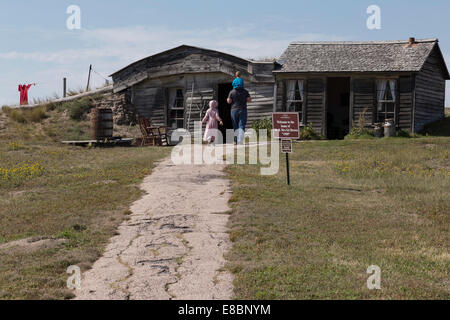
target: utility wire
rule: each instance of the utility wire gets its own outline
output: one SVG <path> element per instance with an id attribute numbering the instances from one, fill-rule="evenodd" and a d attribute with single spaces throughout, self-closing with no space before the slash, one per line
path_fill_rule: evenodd
<path id="1" fill-rule="evenodd" d="M 106 81 L 109 83 L 109 80 L 101 74 L 94 69 L 92 69 L 92 71 L 101 77 Z"/>

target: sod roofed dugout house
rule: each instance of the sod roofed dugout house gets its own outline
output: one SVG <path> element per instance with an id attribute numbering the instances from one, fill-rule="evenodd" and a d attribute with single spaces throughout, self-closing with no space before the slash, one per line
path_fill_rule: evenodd
<path id="1" fill-rule="evenodd" d="M 445 83 L 450 77 L 438 43 L 437 39 L 418 40 L 411 38 L 405 41 L 349 42 L 292 42 L 278 61 L 282 66 L 280 70 L 274 70 L 276 80 L 275 91 L 275 111 L 295 111 L 299 113 L 302 124 L 311 123 L 315 130 L 328 138 L 343 138 L 362 116 L 367 126 L 383 122 L 387 119 L 394 119 L 397 129 L 406 129 L 417 133 L 426 124 L 444 117 Z"/>
<path id="2" fill-rule="evenodd" d="M 218 51 L 183 45 L 178 47 L 153 55 L 136 62 L 112 74 L 114 85 L 114 92 L 124 94 L 128 103 L 134 110 L 136 114 L 149 118 L 153 125 L 166 125 L 171 129 L 183 128 L 193 131 L 194 121 L 200 121 L 208 108 L 209 100 L 216 99 L 219 103 L 219 111 L 224 123 L 223 129 L 232 129 L 230 106 L 226 101 L 231 90 L 236 71 L 240 71 L 246 87 L 253 99 L 248 105 L 248 112 L 249 126 L 254 119 L 269 118 L 273 109 L 274 78 L 273 71 L 280 66 L 275 62 L 255 62 Z"/>

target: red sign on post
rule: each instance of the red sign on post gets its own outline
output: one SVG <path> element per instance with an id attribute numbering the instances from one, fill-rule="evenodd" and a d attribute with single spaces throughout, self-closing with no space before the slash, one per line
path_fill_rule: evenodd
<path id="1" fill-rule="evenodd" d="M 279 133 L 279 138 L 284 139 L 299 139 L 299 114 L 296 112 L 277 112 L 272 114 L 273 130 L 277 130 Z"/>

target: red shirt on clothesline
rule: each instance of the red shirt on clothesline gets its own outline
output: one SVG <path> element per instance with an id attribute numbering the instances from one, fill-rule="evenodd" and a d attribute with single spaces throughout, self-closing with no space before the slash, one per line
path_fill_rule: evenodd
<path id="1" fill-rule="evenodd" d="M 29 84 L 27 85 L 20 85 L 18 86 L 18 90 L 20 93 L 20 105 L 24 105 L 28 104 L 28 91 L 31 86 L 36 84 Z"/>

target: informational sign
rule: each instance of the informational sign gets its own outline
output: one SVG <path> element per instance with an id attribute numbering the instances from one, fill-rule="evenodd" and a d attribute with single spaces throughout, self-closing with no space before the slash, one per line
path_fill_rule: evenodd
<path id="1" fill-rule="evenodd" d="M 292 139 L 282 139 L 281 142 L 281 147 L 282 153 L 292 153 Z"/>
<path id="2" fill-rule="evenodd" d="M 279 132 L 278 138 L 283 139 L 299 139 L 299 114 L 296 112 L 276 112 L 272 113 L 272 117 L 273 129 Z"/>
<path id="3" fill-rule="evenodd" d="M 292 139 L 299 139 L 300 135 L 299 124 L 299 114 L 296 112 L 276 112 L 272 114 L 272 120 L 273 130 L 278 132 L 278 136 L 281 140 L 281 144 L 282 152 L 286 154 L 286 168 L 287 184 L 290 185 L 289 155 L 289 153 L 292 153 Z"/>

